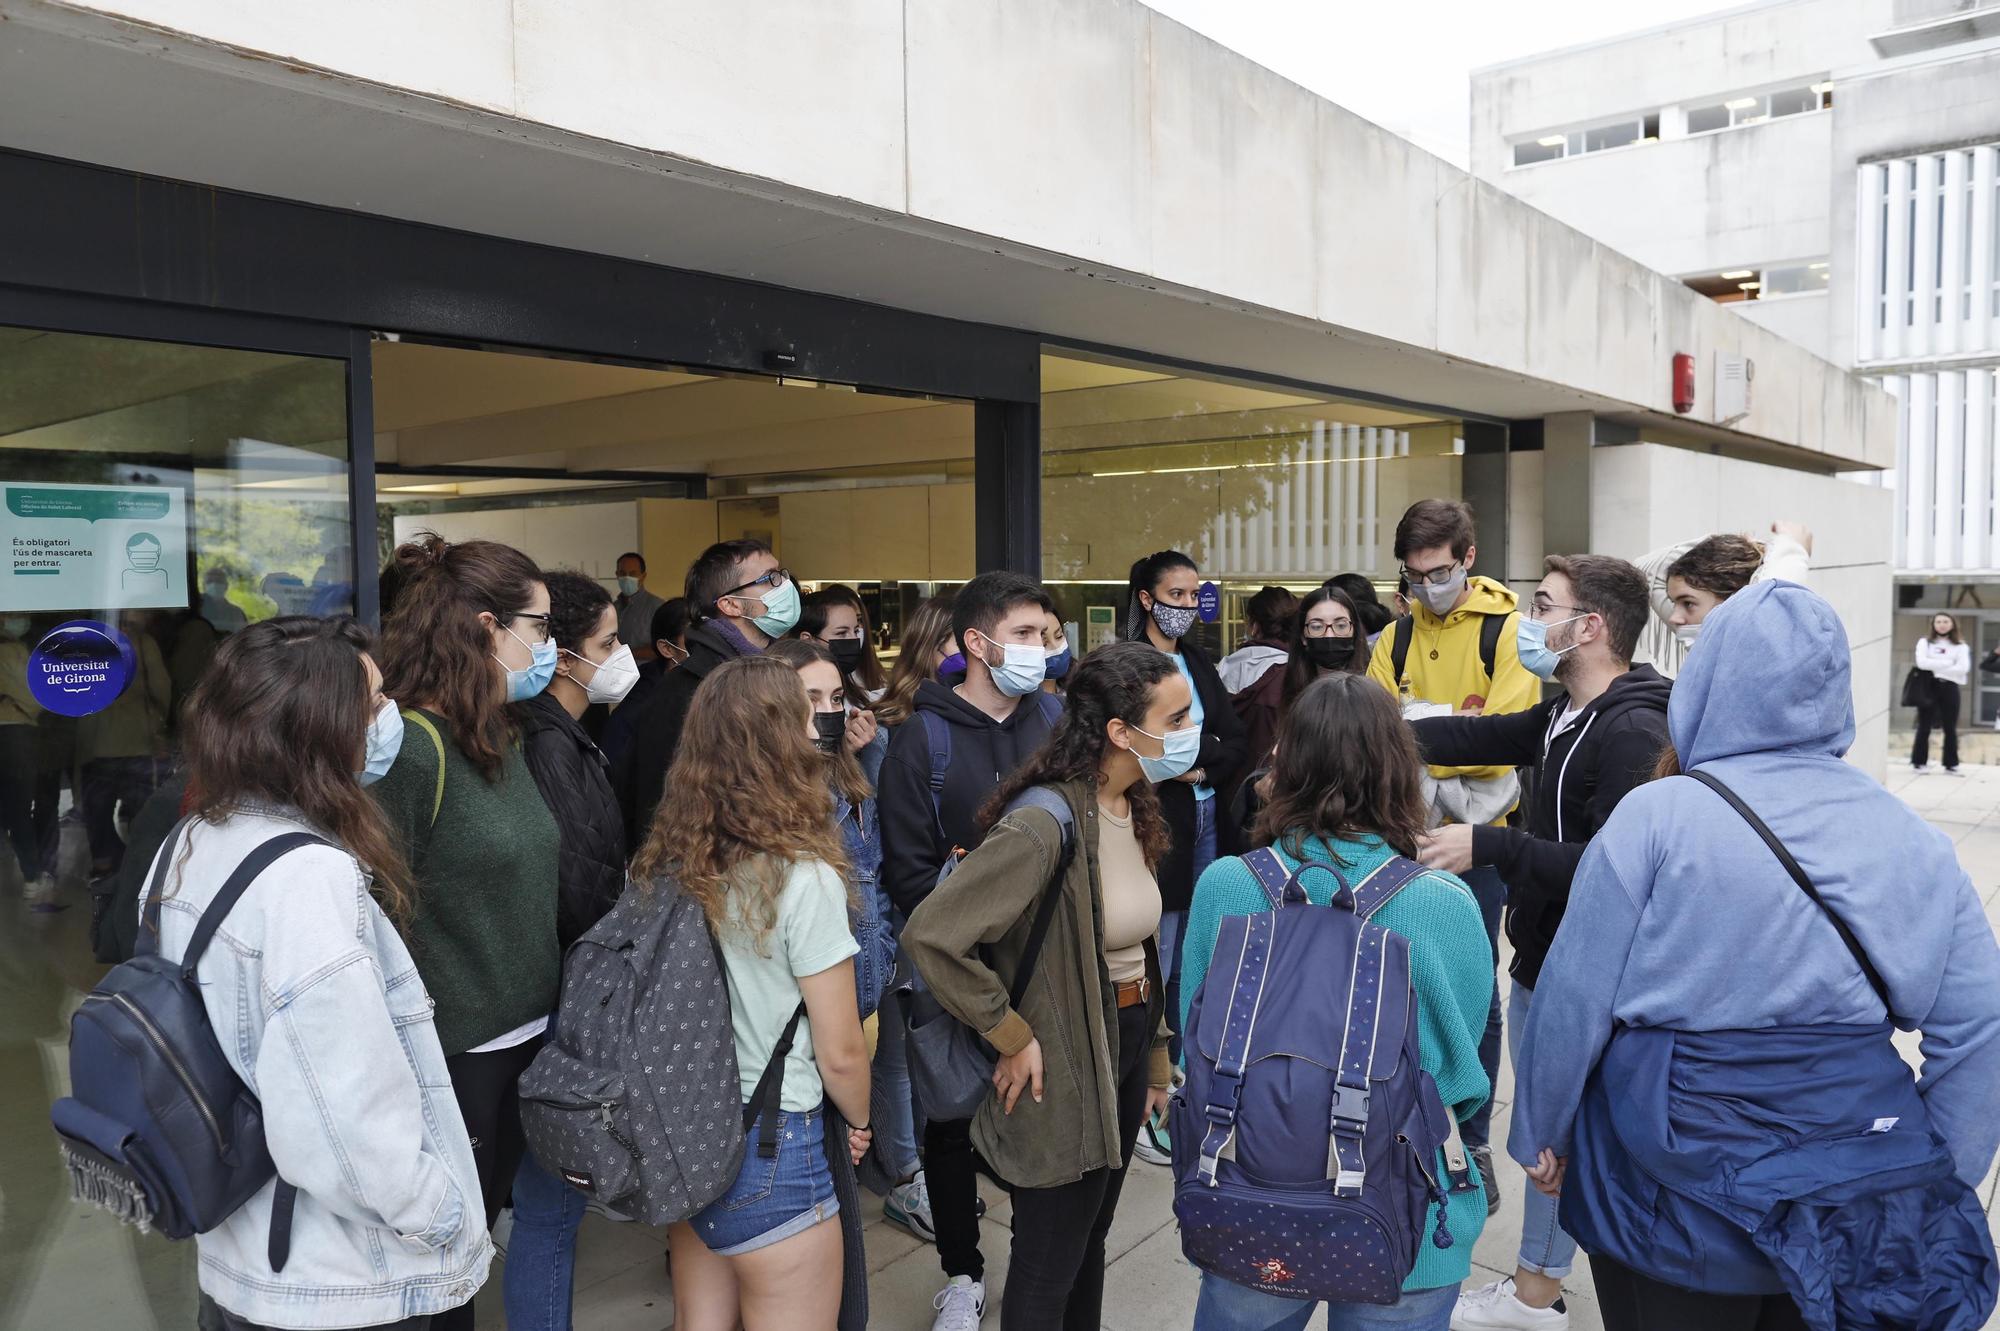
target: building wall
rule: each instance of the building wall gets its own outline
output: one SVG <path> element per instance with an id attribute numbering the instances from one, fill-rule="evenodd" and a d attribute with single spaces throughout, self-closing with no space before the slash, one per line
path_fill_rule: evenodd
<path id="1" fill-rule="evenodd" d="M 1825 291 L 1751 302 L 1738 302 L 1728 307 L 1743 317 L 1822 356 L 1828 356 L 1831 335 L 1830 324 L 1835 315 L 1831 299 Z"/>
<path id="2" fill-rule="evenodd" d="M 1774 520 L 1803 521 L 1814 534 L 1812 589 L 1830 602 L 1846 627 L 1853 659 L 1851 678 L 1858 735 L 1849 759 L 1879 777 L 1885 772 L 1890 700 L 1892 587 L 1890 495 L 1881 489 L 1688 450 L 1644 444 L 1596 449 L 1591 456 L 1593 545 L 1596 551 L 1633 559 L 1657 549 L 1718 532 L 1766 533 Z"/>

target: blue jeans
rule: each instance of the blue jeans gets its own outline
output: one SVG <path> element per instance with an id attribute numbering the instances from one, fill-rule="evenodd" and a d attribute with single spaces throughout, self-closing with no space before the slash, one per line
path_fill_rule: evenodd
<path id="1" fill-rule="evenodd" d="M 920 1167 L 915 1110 L 907 1060 L 905 1006 L 899 993 L 892 991 L 886 995 L 878 1013 L 876 1053 L 871 1072 L 871 1116 L 876 1135 L 875 1148 L 882 1166 L 891 1176 L 892 1184 L 913 1176 Z"/>
<path id="2" fill-rule="evenodd" d="M 570 1331 L 577 1232 L 587 1207 L 585 1195 L 539 1165 L 531 1151 L 524 1154 L 512 1184 L 514 1224 L 503 1268 L 505 1314 L 509 1331 Z"/>
<path id="3" fill-rule="evenodd" d="M 1193 1331 L 1303 1331 L 1317 1307 L 1326 1307 L 1328 1331 L 1366 1331 L 1373 1328 L 1397 1328 L 1401 1331 L 1448 1331 L 1459 1291 L 1457 1285 L 1404 1293 L 1395 1305 L 1331 1304 L 1295 1300 L 1242 1286 L 1210 1273 L 1203 1273 Z"/>
<path id="4" fill-rule="evenodd" d="M 1497 1091 L 1503 1026 L 1498 980 L 1498 940 L 1507 887 L 1497 870 L 1489 865 L 1470 869 L 1461 877 L 1476 898 L 1493 957 L 1496 982 L 1485 1028 L 1478 1049 L 1480 1063 L 1488 1078 L 1490 1086 Z M 1473 1116 L 1462 1125 L 1462 1139 L 1467 1146 L 1488 1146 L 1493 1096 L 1489 1096 Z"/>
<path id="5" fill-rule="evenodd" d="M 1523 1227 L 1518 1262 L 1523 1269 L 1557 1279 L 1570 1275 L 1577 1249 L 1576 1241 L 1560 1228 L 1558 1217 L 1558 1199 L 1544 1195 L 1530 1184 L 1524 1188 Z M 1517 1080 L 1521 1074 L 1521 1049 L 1532 1000 L 1532 990 L 1517 982 L 1511 986 L 1507 1015 L 1507 1038 Z"/>

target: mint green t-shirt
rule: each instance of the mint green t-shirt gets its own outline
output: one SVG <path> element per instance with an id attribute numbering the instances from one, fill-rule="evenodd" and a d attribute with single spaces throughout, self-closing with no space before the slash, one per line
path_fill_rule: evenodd
<path id="1" fill-rule="evenodd" d="M 720 942 L 732 1008 L 732 1023 L 742 1099 L 748 1102 L 786 1023 L 802 1000 L 798 978 L 820 973 L 858 954 L 859 946 L 851 933 L 845 884 L 822 860 L 807 860 L 792 864 L 778 900 L 777 922 L 761 943 L 733 923 L 721 932 Z M 814 1058 L 810 1022 L 802 1019 L 785 1067 L 780 1104 L 784 1111 L 806 1111 L 820 1107 L 824 1087 Z M 732 922 L 741 918 L 734 912 L 739 903 L 732 899 Z"/>

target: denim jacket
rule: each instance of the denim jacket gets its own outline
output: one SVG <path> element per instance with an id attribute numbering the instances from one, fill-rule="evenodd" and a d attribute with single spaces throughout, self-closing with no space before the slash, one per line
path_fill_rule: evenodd
<path id="1" fill-rule="evenodd" d="M 875 799 L 869 798 L 853 806 L 836 789 L 834 793 L 835 821 L 840 827 L 853 878 L 853 887 L 860 906 L 854 929 L 860 951 L 855 958 L 857 999 L 863 1019 L 876 1010 L 892 976 L 896 959 L 896 941 L 892 907 L 880 882 L 882 848 Z"/>
<path id="2" fill-rule="evenodd" d="M 469 1301 L 485 1279 L 492 1254 L 466 1129 L 456 1103 L 425 988 L 404 942 L 370 895 L 369 880 L 352 855 L 329 847 L 309 846 L 290 852 L 255 882 L 229 914 L 198 968 L 209 1019 L 232 1066 L 261 1101 L 267 1142 L 279 1175 L 298 1189 L 289 1261 L 274 1273 L 267 1254 L 274 1181 L 217 1228 L 197 1237 L 200 1289 L 244 1320 L 276 1328 L 325 1328 L 380 1324 L 439 1313 Z M 204 907 L 247 853 L 277 834 L 309 828 L 294 811 L 267 806 L 237 813 L 218 824 L 199 822 L 160 851 L 174 857 L 162 886 L 160 952 L 171 959 L 182 954 Z"/>

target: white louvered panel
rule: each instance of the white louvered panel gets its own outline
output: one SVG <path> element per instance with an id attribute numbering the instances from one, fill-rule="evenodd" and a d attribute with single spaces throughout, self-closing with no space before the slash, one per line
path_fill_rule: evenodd
<path id="1" fill-rule="evenodd" d="M 1891 375 L 1881 379 L 1881 387 L 1896 400 L 1896 466 L 1887 479 L 1889 485 L 1898 491 L 1892 510 L 1893 522 L 1892 557 L 1899 560 L 1905 556 L 1907 549 L 1907 484 L 1910 464 L 1908 398 L 1907 382 L 1903 377 Z"/>
<path id="2" fill-rule="evenodd" d="M 1911 241 L 1914 258 L 1911 274 L 1910 324 L 1904 354 L 1911 357 L 1928 355 L 1933 351 L 1936 325 L 1937 275 L 1940 234 L 1939 186 L 1941 177 L 1941 160 L 1939 155 L 1927 153 L 1916 159 L 1914 190 L 1915 208 Z"/>
<path id="3" fill-rule="evenodd" d="M 1912 239 L 1910 231 L 1910 187 L 1915 167 L 1913 162 L 1905 160 L 1888 163 L 1886 262 L 1884 294 L 1886 305 L 1883 322 L 1881 355 L 1887 359 L 1898 359 L 1904 354 L 1907 338 L 1909 284 L 1908 275 Z"/>
<path id="4" fill-rule="evenodd" d="M 2000 225 L 2000 199 L 1996 199 L 1996 189 L 2000 189 L 2000 143 L 1976 149 L 1973 154 L 1972 258 L 1970 272 L 1973 298 L 1971 314 L 1961 331 L 1961 350 L 1986 351 L 2000 349 L 2000 320 L 1994 313 L 1996 280 L 2000 280 L 2000 272 L 1995 272 L 1996 250 L 2000 250 L 2000 237 L 1995 234 Z"/>
<path id="5" fill-rule="evenodd" d="M 1936 375 L 1936 420 L 1934 566 L 1941 569 L 1961 568 L 1960 534 L 1964 519 L 1962 487 L 1965 479 L 1964 430 L 1966 375 L 1961 371 L 1943 371 Z"/>
<path id="6" fill-rule="evenodd" d="M 1971 570 L 1989 567 L 1992 561 L 1991 532 L 1996 375 L 1992 370 L 1973 370 L 1966 373 L 1964 458 L 1965 462 L 1965 525 L 1961 555 L 1962 566 Z"/>
<path id="7" fill-rule="evenodd" d="M 1350 473 L 1344 497 L 1342 559 L 1336 572 L 1350 570 L 1359 562 L 1358 547 L 1360 530 L 1361 468 L 1367 464 L 1362 459 L 1375 455 L 1378 450 L 1378 441 L 1384 432 L 1380 427 L 1370 426 L 1361 431 L 1352 457 L 1356 460 L 1342 468 Z"/>
<path id="8" fill-rule="evenodd" d="M 1908 568 L 1929 569 L 1934 546 L 1932 540 L 1933 482 L 1936 437 L 1936 375 L 1919 373 L 1908 376 L 1908 460 L 1902 474 L 1904 505 L 1907 519 L 1905 552 Z"/>
<path id="9" fill-rule="evenodd" d="M 1886 238 L 1883 215 L 1888 168 L 1877 162 L 1858 167 L 1857 265 L 1854 286 L 1856 305 L 1856 359 L 1865 362 L 1880 357 L 1882 340 L 1879 328 L 1883 298 L 1883 263 Z"/>
<path id="10" fill-rule="evenodd" d="M 1306 456 L 1310 465 L 1305 468 L 1308 534 L 1303 546 L 1304 560 L 1310 567 L 1323 567 L 1327 536 L 1324 520 L 1324 491 L 1325 421 L 1314 421 Z"/>
<path id="11" fill-rule="evenodd" d="M 1960 350 L 1959 336 L 1966 278 L 1967 213 L 1970 153 L 1954 150 L 1943 155 L 1943 214 L 1940 231 L 1941 301 L 1933 343 L 1934 350 L 1943 355 Z"/>

